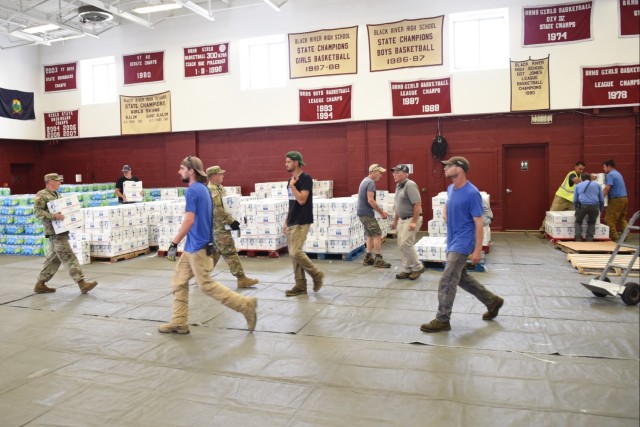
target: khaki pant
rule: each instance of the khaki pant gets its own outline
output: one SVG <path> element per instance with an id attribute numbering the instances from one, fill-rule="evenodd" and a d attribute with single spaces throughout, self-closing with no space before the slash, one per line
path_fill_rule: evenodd
<path id="1" fill-rule="evenodd" d="M 573 202 L 563 198 L 557 195 L 556 194 L 553 200 L 551 206 L 548 211 L 570 211 L 574 210 L 574 206 Z M 540 228 L 540 232 L 545 230 L 545 217 Z"/>
<path id="2" fill-rule="evenodd" d="M 413 231 L 409 230 L 409 225 L 413 219 L 411 218 L 405 220 L 399 219 L 397 226 L 397 245 L 401 255 L 401 260 L 403 267 L 403 272 L 408 273 L 422 270 L 423 266 L 419 260 L 414 246 L 415 244 L 417 229 L 418 231 L 421 227 L 423 219 L 419 217 L 416 227 Z"/>
<path id="3" fill-rule="evenodd" d="M 606 209 L 605 222 L 609 227 L 610 231 L 609 235 L 612 240 L 617 241 L 619 240 L 620 234 L 617 229 L 618 223 L 620 226 L 620 232 L 624 231 L 627 226 L 627 217 L 628 197 L 620 197 L 618 198 L 608 199 L 608 205 Z"/>
<path id="4" fill-rule="evenodd" d="M 63 262 L 68 269 L 70 275 L 75 282 L 79 283 L 84 280 L 84 276 L 77 258 L 73 252 L 68 240 L 68 234 L 64 233 L 57 235 L 53 235 L 48 238 L 49 242 L 49 254 L 46 259 L 43 267 L 37 279 L 38 282 L 45 283 L 49 281 L 56 273 Z"/>
<path id="5" fill-rule="evenodd" d="M 288 226 L 286 230 L 286 235 L 289 255 L 292 260 L 295 282 L 297 287 L 306 289 L 306 279 L 305 272 L 309 274 L 312 277 L 316 277 L 321 272 L 311 261 L 303 250 L 304 246 L 310 226 L 308 223 L 304 225 L 298 225 Z"/>
<path id="6" fill-rule="evenodd" d="M 213 269 L 213 261 L 211 257 L 206 255 L 206 248 L 194 253 L 183 252 L 176 266 L 173 278 L 173 300 L 172 319 L 170 323 L 184 325 L 188 325 L 189 280 L 195 276 L 196 282 L 202 292 L 220 302 L 224 305 L 236 311 L 242 311 L 249 298 L 240 295 L 230 290 L 223 285 L 213 280 L 209 275 Z"/>

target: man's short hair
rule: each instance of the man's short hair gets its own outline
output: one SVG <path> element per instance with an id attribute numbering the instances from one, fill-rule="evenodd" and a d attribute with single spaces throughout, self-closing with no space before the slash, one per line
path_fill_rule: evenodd
<path id="1" fill-rule="evenodd" d="M 586 165 L 584 161 L 577 161 L 575 164 L 575 166 L 581 166 L 586 167 Z"/>
<path id="2" fill-rule="evenodd" d="M 615 167 L 615 163 L 613 159 L 608 159 L 610 160 L 605 160 L 603 163 L 604 166 L 613 167 Z"/>

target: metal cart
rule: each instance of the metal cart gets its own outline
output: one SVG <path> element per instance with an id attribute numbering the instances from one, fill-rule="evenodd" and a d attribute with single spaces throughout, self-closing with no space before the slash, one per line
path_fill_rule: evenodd
<path id="1" fill-rule="evenodd" d="M 640 301 L 640 284 L 626 281 L 639 254 L 639 248 L 637 244 L 624 243 L 631 230 L 639 230 L 640 226 L 636 225 L 637 221 L 640 216 L 640 211 L 636 211 L 620 237 L 615 249 L 611 255 L 602 273 L 598 277 L 593 279 L 588 283 L 581 283 L 597 297 L 616 296 L 620 296 L 625 304 L 630 305 L 637 305 Z M 614 261 L 621 247 L 625 247 L 635 249 L 627 266 L 626 265 L 614 264 Z M 621 279 L 619 284 L 613 284 L 607 276 L 608 272 L 613 268 L 620 268 L 622 271 Z"/>

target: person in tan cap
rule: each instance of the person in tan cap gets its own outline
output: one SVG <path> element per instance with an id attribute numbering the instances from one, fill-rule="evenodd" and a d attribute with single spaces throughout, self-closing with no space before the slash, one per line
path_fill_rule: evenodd
<path id="1" fill-rule="evenodd" d="M 34 204 L 34 216 L 42 221 L 45 231 L 45 236 L 49 242 L 48 256 L 34 286 L 34 293 L 53 293 L 57 289 L 46 286 L 47 282 L 55 275 L 62 262 L 68 268 L 70 276 L 78 285 L 82 294 L 86 294 L 98 284 L 94 281 L 90 282 L 84 280 L 84 276 L 77 258 L 70 246 L 68 239 L 68 231 L 56 235 L 52 221 L 57 220 L 62 220 L 66 217 L 60 212 L 50 213 L 47 203 L 60 198 L 58 190 L 64 178 L 56 173 L 49 173 L 44 176 L 45 188 L 36 194 Z"/>
<path id="2" fill-rule="evenodd" d="M 243 268 L 239 259 L 237 250 L 230 232 L 224 227 L 227 225 L 233 230 L 239 230 L 241 224 L 225 211 L 223 200 L 226 194 L 223 184 L 225 171 L 219 166 L 211 166 L 206 171 L 209 181 L 208 185 L 214 205 L 214 232 L 216 240 L 216 245 L 220 252 L 214 260 L 214 269 L 221 254 L 230 269 L 231 274 L 237 278 L 237 288 L 246 288 L 251 287 L 259 283 L 259 280 L 245 276 Z"/>
<path id="3" fill-rule="evenodd" d="M 363 264 L 368 266 L 372 265 L 379 268 L 389 268 L 391 264 L 383 260 L 381 253 L 382 231 L 378 222 L 375 216 L 374 211 L 378 213 L 382 219 L 388 219 L 388 213 L 381 209 L 376 201 L 376 186 L 375 184 L 387 170 L 377 163 L 369 166 L 369 175 L 363 179 L 359 187 L 357 207 L 357 214 L 364 227 L 364 231 L 366 240 L 366 255 L 364 259 Z M 375 255 L 375 259 L 372 254 L 372 250 Z"/>
<path id="4" fill-rule="evenodd" d="M 447 202 L 445 206 L 447 229 L 447 250 L 445 268 L 439 283 L 438 294 L 439 305 L 435 319 L 428 323 L 421 325 L 421 331 L 431 333 L 451 330 L 450 319 L 458 286 L 470 293 L 481 301 L 489 309 L 482 316 L 483 320 L 492 320 L 497 317 L 504 300 L 488 290 L 466 271 L 467 260 L 470 256 L 472 264 L 480 263 L 482 255 L 483 225 L 483 211 L 482 200 L 479 190 L 465 178 L 470 166 L 467 158 L 456 156 L 442 162 L 445 176 L 451 179 L 452 183 L 447 190 Z"/>
<path id="5" fill-rule="evenodd" d="M 173 294 L 172 317 L 170 323 L 162 325 L 158 328 L 160 333 L 190 334 L 188 319 L 189 280 L 195 276 L 196 282 L 201 291 L 230 308 L 243 314 L 246 320 L 248 331 L 254 331 L 257 320 L 256 308 L 258 303 L 255 297 L 245 297 L 230 290 L 210 277 L 214 265 L 212 257 L 215 251 L 213 227 L 213 207 L 210 193 L 206 186 L 207 177 L 200 159 L 194 156 L 188 156 L 182 160 L 178 172 L 183 182 L 190 184 L 185 192 L 186 205 L 183 221 L 167 252 L 167 260 L 176 261 L 177 247 L 183 238 L 187 238 L 184 250 L 178 261 L 173 278 Z"/>

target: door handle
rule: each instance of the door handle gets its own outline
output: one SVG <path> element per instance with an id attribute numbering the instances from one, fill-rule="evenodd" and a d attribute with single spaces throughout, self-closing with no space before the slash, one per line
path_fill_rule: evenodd
<path id="1" fill-rule="evenodd" d="M 507 188 L 506 191 L 506 193 L 512 193 L 512 190 L 511 190 Z"/>

